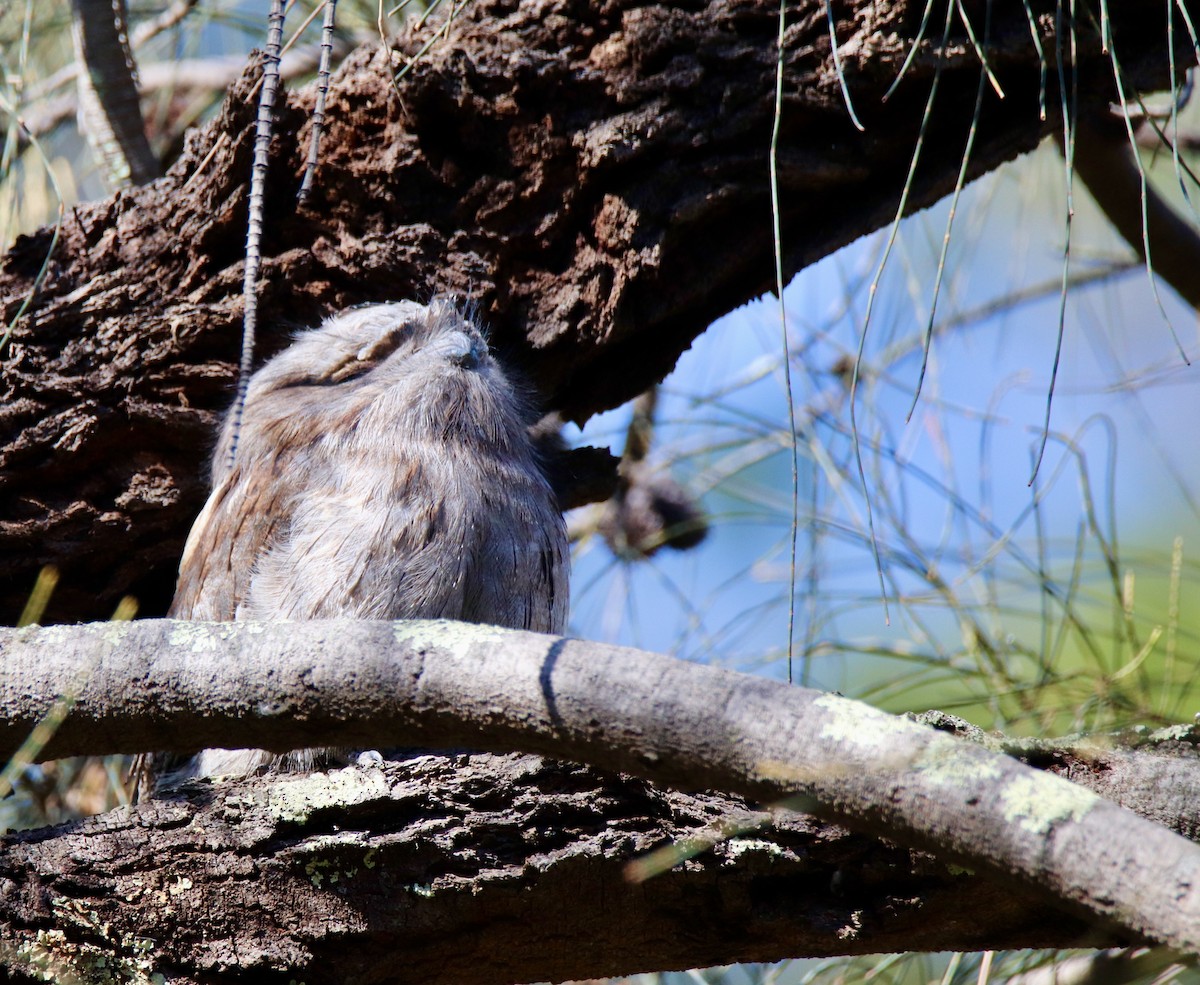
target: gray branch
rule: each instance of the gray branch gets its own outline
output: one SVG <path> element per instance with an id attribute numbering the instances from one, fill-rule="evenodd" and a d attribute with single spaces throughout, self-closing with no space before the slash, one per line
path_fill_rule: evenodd
<path id="1" fill-rule="evenodd" d="M 1185 951 L 1200 951 L 1200 846 L 1058 776 L 1039 772 L 1004 755 L 840 697 L 621 647 L 455 623 L 378 623 L 347 621 L 277 624 L 145 622 L 5 631 L 0 637 L 0 754 L 10 754 L 63 694 L 74 695 L 72 713 L 43 748 L 42 756 L 251 745 L 282 751 L 307 745 L 400 746 L 530 752 L 583 762 L 682 789 L 716 789 L 766 804 L 800 796 L 803 809 L 1045 893 L 1076 912 Z"/>
<path id="2" fill-rule="evenodd" d="M 79 75 L 79 123 L 114 187 L 147 184 L 162 173 L 147 139 L 140 107 L 134 62 L 127 34 L 125 0 L 72 0 L 74 49 L 82 70 Z"/>

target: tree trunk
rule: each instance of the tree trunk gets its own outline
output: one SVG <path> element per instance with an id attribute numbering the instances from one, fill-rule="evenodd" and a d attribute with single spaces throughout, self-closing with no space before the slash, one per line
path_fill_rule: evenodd
<path id="1" fill-rule="evenodd" d="M 547 406 L 577 420 L 624 401 L 660 378 L 711 319 L 774 286 L 767 159 L 774 101 L 779 6 L 769 0 L 662 4 L 472 0 L 396 85 L 388 75 L 416 55 L 440 24 L 404 35 L 391 53 L 371 44 L 346 57 L 330 91 L 329 124 L 313 198 L 297 209 L 313 90 L 292 93 L 277 119 L 266 208 L 260 358 L 280 348 L 289 332 L 349 304 L 451 292 L 477 301 L 497 345 L 539 390 Z M 57 564 L 63 575 L 46 620 L 103 619 L 121 594 L 135 593 L 146 615 L 165 611 L 183 538 L 205 495 L 204 466 L 218 412 L 229 398 L 240 333 L 242 264 L 252 133 L 252 71 L 233 87 L 221 116 L 188 139 L 183 155 L 154 184 L 69 210 L 60 227 L 19 239 L 0 269 L 0 313 L 15 325 L 3 369 L 0 431 L 0 619 L 13 620 L 42 564 Z M 953 187 L 972 114 L 981 62 L 959 20 L 943 50 L 937 29 L 924 39 L 896 92 L 883 98 L 914 44 L 925 2 L 834 3 L 839 57 L 833 58 L 824 0 L 802 0 L 787 7 L 779 173 L 786 275 L 889 221 L 896 210 L 932 80 L 941 79 L 907 206 L 910 212 L 935 201 Z M 1038 119 L 1041 66 L 1023 4 L 963 3 L 1005 98 L 988 87 L 969 173 L 973 177 L 1037 145 L 1059 105 L 1054 3 L 1035 1 L 1036 30 L 1047 60 L 1049 123 Z M 1145 89 L 1168 86 L 1164 14 L 1135 0 L 1109 0 L 1113 44 L 1128 82 Z M 1080 91 L 1101 107 L 1113 98 L 1111 58 L 1100 46 L 1098 4 L 1083 4 L 1076 27 Z M 851 123 L 839 77 L 839 65 L 863 132 Z M 1185 30 L 1178 30 L 1178 65 L 1191 57 Z"/>

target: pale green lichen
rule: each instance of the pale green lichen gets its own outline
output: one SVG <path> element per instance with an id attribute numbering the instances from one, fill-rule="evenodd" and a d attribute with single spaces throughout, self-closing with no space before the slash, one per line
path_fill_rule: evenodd
<path id="1" fill-rule="evenodd" d="M 1151 743 L 1178 742 L 1194 743 L 1197 739 L 1198 732 L 1196 723 L 1189 723 L 1185 724 L 1178 724 L 1151 731 L 1147 737 Z"/>
<path id="2" fill-rule="evenodd" d="M 725 842 L 727 853 L 734 858 L 749 852 L 763 852 L 775 856 L 782 856 L 786 853 L 783 848 L 777 844 L 763 839 L 743 838 L 730 838 Z"/>
<path id="3" fill-rule="evenodd" d="M 111 621 L 104 624 L 100 632 L 101 638 L 105 645 L 115 648 L 124 644 L 133 624 L 127 621 Z"/>
<path id="4" fill-rule="evenodd" d="M 858 759 L 859 763 L 845 762 L 842 768 L 847 771 L 866 768 L 874 772 L 895 772 L 915 768 L 927 770 L 934 766 L 948 781 L 953 764 L 944 753 L 950 748 L 951 740 L 947 739 L 944 745 L 935 735 L 931 743 L 928 728 L 905 718 L 894 716 L 861 703 L 830 694 L 814 699 L 814 705 L 827 714 L 820 732 L 820 738 L 834 741 L 841 746 L 847 760 Z"/>
<path id="5" fill-rule="evenodd" d="M 99 914 L 81 901 L 55 896 L 50 903 L 59 923 L 70 923 L 87 929 L 92 937 L 107 943 L 108 947 L 91 942 L 69 941 L 61 931 L 38 931 L 35 941 L 22 942 L 16 949 L 17 959 L 34 975 L 48 981 L 131 982 L 141 985 L 158 985 L 165 980 L 162 973 L 152 972 L 155 943 L 151 939 L 115 930 L 110 923 L 101 920 Z"/>
<path id="6" fill-rule="evenodd" d="M 224 643 L 243 632 L 248 636 L 259 636 L 266 628 L 260 623 L 246 623 L 234 626 L 227 623 L 185 623 L 185 621 L 176 621 L 171 627 L 166 640 L 173 647 L 180 647 L 196 653 L 215 653 L 224 648 Z"/>
<path id="7" fill-rule="evenodd" d="M 818 737 L 837 744 L 841 761 L 835 764 L 816 757 L 816 765 L 768 760 L 757 761 L 755 768 L 760 777 L 799 786 L 833 780 L 840 776 L 866 768 L 875 772 L 903 770 L 910 766 L 914 752 L 927 737 L 928 729 L 913 722 L 885 713 L 862 703 L 826 693 L 813 700 L 814 707 L 825 714 Z M 789 805 L 794 809 L 804 810 L 812 807 Z"/>
<path id="8" fill-rule="evenodd" d="M 0 957 L 6 966 L 18 968 L 37 980 L 46 981 L 58 981 L 65 977 L 63 973 L 68 960 L 60 953 L 66 948 L 65 936 L 59 932 L 38 931 L 35 940 L 23 941 L 14 946 L 0 944 Z"/>
<path id="9" fill-rule="evenodd" d="M 474 645 L 499 643 L 514 631 L 494 626 L 459 622 L 447 620 L 406 620 L 393 623 L 393 637 L 397 643 L 429 647 L 447 651 L 457 658 L 465 657 Z"/>
<path id="10" fill-rule="evenodd" d="M 71 653 L 79 644 L 79 626 L 52 626 L 44 627 L 35 624 L 4 631 L 13 635 L 14 644 L 31 644 L 49 653 Z"/>
<path id="11" fill-rule="evenodd" d="M 343 807 L 390 795 L 390 788 L 383 774 L 377 770 L 365 770 L 355 766 L 326 773 L 299 774 L 282 778 L 270 788 L 267 800 L 267 810 L 276 821 L 292 823 L 305 823 L 313 811 L 331 807 Z"/>
<path id="12" fill-rule="evenodd" d="M 880 712 L 829 694 L 815 701 L 829 716 L 821 735 L 870 754 L 873 769 L 908 768 L 919 772 L 924 783 L 949 790 L 969 790 L 982 784 L 996 784 L 1004 774 L 1003 759 L 982 753 L 947 735 L 930 735 L 927 727 Z M 1058 823 L 1080 820 L 1101 798 L 1073 783 L 1051 776 L 1038 774 L 1018 776 L 998 786 L 1004 820 L 1036 835 L 1044 836 Z M 920 745 L 909 744 L 914 738 Z"/>
<path id="13" fill-rule="evenodd" d="M 971 754 L 974 748 L 948 737 L 936 737 L 914 761 L 913 766 L 920 771 L 926 782 L 950 789 L 964 789 L 983 781 L 998 779 L 1002 773 L 1001 762 L 998 758 Z"/>
<path id="14" fill-rule="evenodd" d="M 315 838 L 300 847 L 299 853 L 313 856 L 305 863 L 304 870 L 313 886 L 319 889 L 326 880 L 331 886 L 341 881 L 353 879 L 360 872 L 357 866 L 342 868 L 338 863 L 338 857 L 345 854 L 346 846 L 357 848 L 358 836 L 348 833 L 343 835 L 329 835 Z"/>
<path id="15" fill-rule="evenodd" d="M 330 868 L 332 863 L 326 859 L 310 859 L 305 865 L 305 873 L 308 877 L 314 888 L 320 889 L 326 877 L 326 872 Z"/>
<path id="16" fill-rule="evenodd" d="M 1079 822 L 1101 799 L 1097 795 L 1073 783 L 1050 775 L 1017 776 L 1005 784 L 998 791 L 1005 820 L 1011 824 L 1016 824 L 1029 833 L 1042 836 L 1050 832 L 1055 825 L 1064 821 Z"/>
<path id="17" fill-rule="evenodd" d="M 821 737 L 867 750 L 893 749 L 898 739 L 921 739 L 928 731 L 925 727 L 905 719 L 891 715 L 873 708 L 868 705 L 827 693 L 815 699 L 813 705 L 825 712 L 827 716 L 821 727 Z"/>

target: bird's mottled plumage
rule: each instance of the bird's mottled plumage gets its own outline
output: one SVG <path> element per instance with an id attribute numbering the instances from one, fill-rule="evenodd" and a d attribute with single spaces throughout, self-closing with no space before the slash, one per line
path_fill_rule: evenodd
<path id="1" fill-rule="evenodd" d="M 528 439 L 529 408 L 492 356 L 478 328 L 452 303 L 436 301 L 427 306 L 410 302 L 359 307 L 332 317 L 265 364 L 250 381 L 233 465 L 227 465 L 233 428 L 228 420 L 213 459 L 213 491 L 186 543 L 171 616 L 190 619 L 447 618 L 547 632 L 563 630 L 568 608 L 568 546 L 563 520 Z M 208 751 L 192 766 L 195 773 L 246 772 L 271 759 L 264 753 Z"/>

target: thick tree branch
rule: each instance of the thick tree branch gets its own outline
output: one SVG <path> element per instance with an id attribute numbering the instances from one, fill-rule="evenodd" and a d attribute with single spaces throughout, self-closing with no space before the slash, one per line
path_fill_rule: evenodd
<path id="1" fill-rule="evenodd" d="M 127 33 L 127 13 L 125 0 L 72 0 L 72 30 L 77 60 L 81 67 L 79 75 L 79 125 L 112 187 L 146 184 L 163 173 L 150 147 L 141 113 L 135 67 Z"/>
<path id="2" fill-rule="evenodd" d="M 473 0 L 396 89 L 378 44 L 347 57 L 330 93 L 330 124 L 311 208 L 296 210 L 313 92 L 293 93 L 275 128 L 262 290 L 264 358 L 294 329 L 348 304 L 450 292 L 475 298 L 508 360 L 523 367 L 550 407 L 578 420 L 633 396 L 663 376 L 711 319 L 773 286 L 766 148 L 772 124 L 778 4 L 771 0 L 676 3 Z M 235 86 L 220 117 L 192 137 L 167 176 L 150 186 L 69 212 L 46 278 L 37 280 L 53 238 L 48 229 L 18 242 L 0 268 L 0 314 L 7 322 L 33 292 L 33 308 L 16 324 L 0 386 L 0 612 L 18 614 L 40 565 L 54 562 L 63 573 L 48 619 L 105 618 L 122 593 L 138 594 L 146 613 L 164 612 L 182 539 L 204 496 L 201 461 L 228 393 L 238 342 L 252 79 Z M 898 90 L 882 100 L 915 40 L 925 0 L 867 0 L 835 5 L 841 65 L 865 133 L 850 124 L 831 50 L 824 0 L 799 0 L 789 9 L 779 170 L 787 275 L 892 219 L 935 71 L 942 81 L 908 204 L 922 208 L 952 189 L 971 120 L 980 61 L 964 31 L 942 51 L 926 38 Z M 989 93 L 975 137 L 971 177 L 1034 147 L 1053 122 L 1037 118 L 1042 70 L 1023 4 L 994 4 L 989 60 L 1006 98 Z M 1168 87 L 1164 12 L 1135 0 L 1108 0 L 1113 45 L 1130 86 Z M 1111 62 L 1082 7 L 1075 29 L 1083 90 L 1101 103 L 1113 97 Z M 1054 61 L 1054 3 L 1033 0 L 1043 50 Z M 399 39 L 395 59 L 402 64 L 427 42 L 435 23 Z M 1180 30 L 1177 65 L 1193 57 Z"/>
<path id="3" fill-rule="evenodd" d="M 581 761 L 683 789 L 714 788 L 766 803 L 801 794 L 814 813 L 1039 890 L 1082 913 L 1184 951 L 1200 951 L 1200 846 L 1056 776 L 1040 773 L 1005 756 L 843 698 L 625 648 L 465 624 L 441 622 L 377 623 L 357 621 L 215 624 L 147 622 L 7 631 L 1 636 L 0 753 L 12 750 L 62 693 L 75 694 L 72 714 L 45 747 L 43 755 L 144 751 L 156 744 L 184 752 L 211 745 L 255 745 L 280 751 L 310 745 L 514 749 Z"/>
<path id="4" fill-rule="evenodd" d="M 423 755 L 375 769 L 189 787 L 173 797 L 60 828 L 6 838 L 0 865 L 0 959 L 14 975 L 37 966 L 61 982 L 104 961 L 111 974 L 164 971 L 175 982 L 421 983 L 425 985 L 507 985 L 800 956 L 1030 946 L 1110 946 L 1131 941 L 1046 906 L 1043 897 L 784 809 L 763 810 L 719 795 L 670 793 L 635 779 L 517 755 Z M 656 851 L 679 863 L 641 882 L 631 879 L 630 863 L 655 858 Z"/>
<path id="5" fill-rule="evenodd" d="M 1148 240 L 1154 271 L 1193 307 L 1200 308 L 1200 285 L 1195 274 L 1200 258 L 1200 233 L 1147 182 L 1143 190 L 1144 166 L 1135 157 L 1136 149 L 1131 147 L 1124 122 L 1105 113 L 1097 112 L 1079 119 L 1075 131 L 1075 171 L 1113 226 L 1144 262 Z"/>

